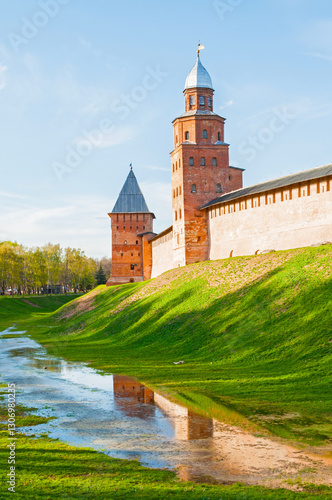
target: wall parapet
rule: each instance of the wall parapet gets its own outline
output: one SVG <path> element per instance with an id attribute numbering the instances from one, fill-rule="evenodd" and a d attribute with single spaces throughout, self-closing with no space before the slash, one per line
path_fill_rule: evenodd
<path id="1" fill-rule="evenodd" d="M 270 189 L 258 193 L 249 192 L 245 195 L 235 197 L 214 203 L 207 207 L 210 245 L 210 259 L 218 259 L 244 255 L 254 255 L 268 248 L 282 250 L 313 245 L 320 242 L 332 240 L 332 167 L 330 175 L 325 175 Z"/>

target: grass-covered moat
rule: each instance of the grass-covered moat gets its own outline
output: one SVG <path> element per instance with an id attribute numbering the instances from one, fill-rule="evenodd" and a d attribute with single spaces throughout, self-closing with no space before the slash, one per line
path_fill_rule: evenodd
<path id="1" fill-rule="evenodd" d="M 150 282 L 107 288 L 101 287 L 51 313 L 51 306 L 36 308 L 30 306 L 29 318 L 19 312 L 19 299 L 0 298 L 0 324 L 8 326 L 10 319 L 48 349 L 50 354 L 77 361 L 85 361 L 95 368 L 136 377 L 151 387 L 167 393 L 202 413 L 217 417 L 223 415 L 225 407 L 237 410 L 253 423 L 266 431 L 305 446 L 329 448 L 332 431 L 331 403 L 332 295 L 332 245 L 201 263 L 170 271 Z M 22 464 L 27 463 L 24 474 L 28 474 L 30 462 L 33 483 L 38 477 L 33 466 L 40 461 L 38 484 L 46 484 L 41 498 L 56 498 L 57 487 L 63 498 L 120 498 L 263 498 L 330 498 L 331 490 L 325 488 L 303 493 L 238 486 L 204 486 L 176 482 L 172 473 L 141 468 L 137 463 L 111 459 L 95 452 L 72 448 L 46 439 L 30 440 L 22 437 Z M 29 493 L 31 488 L 27 478 L 25 498 L 38 498 Z M 11 299 L 13 308 L 9 313 L 6 306 Z M 174 365 L 180 359 L 184 364 Z"/>

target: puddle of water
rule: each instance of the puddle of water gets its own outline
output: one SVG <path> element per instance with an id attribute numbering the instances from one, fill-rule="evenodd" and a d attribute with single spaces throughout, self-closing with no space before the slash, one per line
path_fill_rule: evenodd
<path id="1" fill-rule="evenodd" d="M 300 470 L 314 468 L 317 472 L 302 472 L 302 481 L 331 484 L 330 471 L 327 463 L 315 460 L 297 449 L 264 437 L 260 437 L 217 419 L 199 415 L 185 407 L 174 403 L 135 380 L 125 376 L 115 375 L 103 375 L 81 363 L 72 363 L 49 356 L 45 350 L 33 340 L 22 335 L 15 338 L 1 338 L 12 329 L 0 333 L 0 361 L 2 376 L 9 383 L 14 382 L 19 391 L 18 400 L 23 405 L 36 407 L 39 415 L 57 417 L 48 423 L 24 429 L 27 434 L 48 433 L 50 437 L 57 438 L 70 444 L 88 446 L 117 458 L 136 459 L 143 465 L 177 470 L 180 479 L 227 483 L 239 481 L 248 484 L 264 484 L 268 486 L 287 486 L 282 480 L 298 478 Z M 215 415 L 217 410 L 210 413 Z"/>

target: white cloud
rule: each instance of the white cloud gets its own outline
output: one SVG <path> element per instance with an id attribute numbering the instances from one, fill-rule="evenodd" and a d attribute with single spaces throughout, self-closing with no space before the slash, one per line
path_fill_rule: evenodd
<path id="1" fill-rule="evenodd" d="M 28 200 L 29 198 L 23 195 L 21 195 L 13 193 L 2 191 L 0 191 L 0 198 L 18 199 L 24 200 Z"/>
<path id="2" fill-rule="evenodd" d="M 137 133 L 132 127 L 127 126 L 125 127 L 115 127 L 114 132 L 104 133 L 104 134 L 97 129 L 99 133 L 95 140 L 94 138 L 95 133 L 86 131 L 85 135 L 80 137 L 76 139 L 75 143 L 77 144 L 81 141 L 86 141 L 91 135 L 91 143 L 94 147 L 98 149 L 102 149 L 111 147 L 126 143 L 134 138 Z"/>
<path id="3" fill-rule="evenodd" d="M 232 100 L 230 100 L 228 101 L 219 107 L 220 110 L 227 108 L 233 105 L 234 103 L 234 101 Z"/>
<path id="4" fill-rule="evenodd" d="M 306 113 L 304 113 L 304 115 L 305 121 L 309 121 L 331 115 L 332 113 L 332 105 L 331 101 L 326 103 L 312 103 L 310 107 L 307 108 Z"/>
<path id="5" fill-rule="evenodd" d="M 302 42 L 311 50 L 317 51 L 323 53 L 332 53 L 332 39 L 331 35 L 332 29 L 332 18 L 325 18 L 323 19 L 316 19 L 312 21 L 309 25 L 307 25 L 300 35 Z"/>
<path id="6" fill-rule="evenodd" d="M 154 223 L 154 232 L 160 232 L 172 224 L 172 206 L 171 187 L 171 183 L 142 181 L 140 184 L 141 189 L 148 205 L 150 211 L 156 215 L 156 220 Z"/>
<path id="7" fill-rule="evenodd" d="M 6 83 L 5 74 L 8 68 L 7 66 L 0 63 L 0 92 L 6 85 Z"/>
<path id="8" fill-rule="evenodd" d="M 317 58 L 332 62 L 332 55 L 325 54 L 318 52 L 307 52 L 306 55 L 316 58 Z"/>
<path id="9" fill-rule="evenodd" d="M 153 165 L 146 165 L 143 167 L 149 170 L 156 171 L 161 171 L 170 172 L 170 167 L 164 167 Z"/>
<path id="10" fill-rule="evenodd" d="M 78 39 L 79 42 L 81 46 L 85 47 L 86 48 L 91 48 L 91 42 L 87 41 L 87 40 L 80 36 Z"/>
<path id="11" fill-rule="evenodd" d="M 7 240 L 16 241 L 28 246 L 42 246 L 48 242 L 59 243 L 63 247 L 69 246 L 79 248 L 85 251 L 88 256 L 101 257 L 110 253 L 110 227 L 108 213 L 113 206 L 115 201 L 105 197 L 85 195 L 71 199 L 69 203 L 58 201 L 58 205 L 45 208 L 37 206 L 35 202 L 11 205 L 3 204 L 0 211 L 0 240 Z"/>
<path id="12" fill-rule="evenodd" d="M 3 59 L 10 60 L 10 54 L 6 46 L 0 43 L 0 57 Z"/>

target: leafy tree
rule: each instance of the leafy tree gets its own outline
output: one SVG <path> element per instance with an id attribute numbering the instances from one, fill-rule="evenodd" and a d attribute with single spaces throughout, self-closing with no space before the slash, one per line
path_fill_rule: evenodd
<path id="1" fill-rule="evenodd" d="M 96 282 L 95 278 L 96 268 L 98 264 L 96 260 L 86 256 L 82 250 L 69 248 L 61 249 L 60 245 L 56 245 L 49 243 L 42 247 L 27 248 L 14 242 L 6 241 L 0 243 L 0 293 L 3 294 L 10 290 L 13 295 L 13 290 L 19 294 L 41 293 L 41 291 L 53 294 L 55 287 L 60 288 L 60 291 L 86 291 L 94 287 Z"/>

